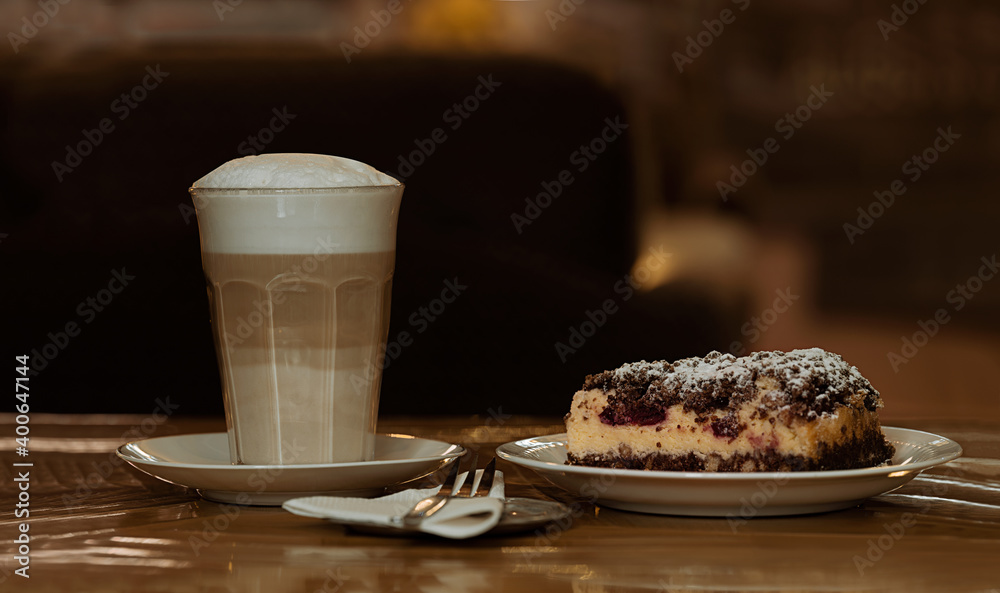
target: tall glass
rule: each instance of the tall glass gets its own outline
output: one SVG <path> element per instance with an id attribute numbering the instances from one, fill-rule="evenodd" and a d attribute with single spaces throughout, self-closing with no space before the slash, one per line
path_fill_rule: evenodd
<path id="1" fill-rule="evenodd" d="M 197 213 L 215 344 L 223 386 L 231 459 L 234 464 L 314 464 L 372 460 L 382 366 L 380 360 L 387 338 L 397 219 L 403 188 L 402 184 L 381 186 L 319 189 L 190 189 Z"/>

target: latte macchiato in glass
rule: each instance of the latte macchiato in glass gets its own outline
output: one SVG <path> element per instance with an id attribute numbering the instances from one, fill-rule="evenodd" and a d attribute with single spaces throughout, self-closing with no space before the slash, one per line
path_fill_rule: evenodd
<path id="1" fill-rule="evenodd" d="M 359 161 L 322 155 L 275 154 L 247 157 L 228 162 L 195 183 L 191 190 L 197 212 L 215 343 L 222 380 L 232 463 L 239 464 L 310 464 L 372 460 L 381 375 L 381 358 L 387 338 L 397 219 L 403 185 Z"/>

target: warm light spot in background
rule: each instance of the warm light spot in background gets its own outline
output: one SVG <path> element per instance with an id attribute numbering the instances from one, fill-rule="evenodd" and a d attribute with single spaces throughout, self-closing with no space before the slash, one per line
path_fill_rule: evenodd
<path id="1" fill-rule="evenodd" d="M 661 210 L 648 216 L 640 231 L 640 247 L 631 272 L 638 282 L 648 274 L 650 278 L 637 288 L 642 292 L 647 292 L 679 280 L 685 280 L 714 289 L 726 297 L 733 296 L 746 284 L 751 273 L 757 243 L 751 229 L 740 221 L 722 218 L 709 214 L 683 214 Z M 657 253 L 666 253 L 671 255 L 658 268 Z"/>
<path id="2" fill-rule="evenodd" d="M 479 0 L 423 0 L 412 4 L 409 9 L 413 11 L 413 40 L 418 45 L 438 49 L 473 48 L 481 45 L 484 39 L 493 37 L 496 31 L 502 30 L 497 20 L 501 16 L 496 3 Z"/>

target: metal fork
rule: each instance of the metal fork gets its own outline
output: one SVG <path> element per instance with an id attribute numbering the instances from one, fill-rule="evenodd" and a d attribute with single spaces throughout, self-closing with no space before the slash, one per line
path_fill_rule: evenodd
<path id="1" fill-rule="evenodd" d="M 476 496 L 484 497 L 489 495 L 494 478 L 496 461 L 494 457 L 482 471 L 482 474 L 478 474 L 475 466 L 476 459 L 474 456 L 472 467 L 469 471 L 458 493 L 454 494 L 453 497 L 458 498 L 468 498 Z"/>
<path id="2" fill-rule="evenodd" d="M 402 516 L 399 520 L 403 527 L 414 527 L 441 509 L 453 498 L 467 498 L 476 496 L 478 491 L 480 496 L 487 496 L 492 486 L 494 477 L 496 460 L 492 459 L 483 472 L 480 478 L 476 480 L 478 455 L 474 452 L 461 487 L 458 491 L 454 493 L 454 488 L 459 472 L 459 461 L 455 462 L 441 488 L 438 493 L 417 502 L 408 513 Z"/>

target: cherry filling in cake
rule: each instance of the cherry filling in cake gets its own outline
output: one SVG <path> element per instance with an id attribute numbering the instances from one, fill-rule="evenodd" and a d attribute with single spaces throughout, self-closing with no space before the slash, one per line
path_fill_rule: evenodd
<path id="1" fill-rule="evenodd" d="M 568 463 L 614 468 L 686 471 L 800 471 L 849 469 L 881 465 L 891 459 L 895 449 L 883 436 L 877 412 L 882 405 L 880 395 L 857 370 L 838 355 L 815 348 L 787 352 L 759 352 L 740 358 L 714 351 L 703 358 L 690 358 L 671 363 L 643 361 L 587 377 L 581 390 L 575 394 L 570 412 L 566 417 Z"/>

